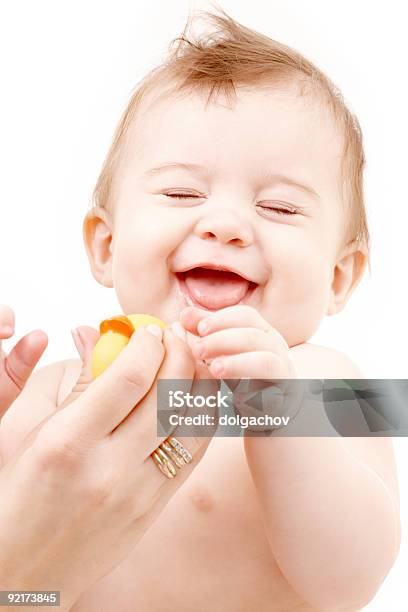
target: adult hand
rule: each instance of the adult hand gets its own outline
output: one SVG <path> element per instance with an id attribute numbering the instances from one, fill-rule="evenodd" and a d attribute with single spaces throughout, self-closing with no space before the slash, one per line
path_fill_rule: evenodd
<path id="1" fill-rule="evenodd" d="M 33 331 L 21 338 L 8 355 L 3 351 L 1 346 L 2 340 L 12 337 L 14 333 L 14 312 L 8 307 L 0 304 L 0 419 L 22 390 L 26 382 L 43 353 L 48 343 L 48 339 L 45 333 L 39 330 Z"/>
<path id="2" fill-rule="evenodd" d="M 68 610 L 85 590 L 115 568 L 129 553 L 200 460 L 211 438 L 184 438 L 177 436 L 177 428 L 173 433 L 193 456 L 193 461 L 178 469 L 176 477 L 170 480 L 158 469 L 150 455 L 165 438 L 156 438 L 156 377 L 174 379 L 194 379 L 194 361 L 187 344 L 166 329 L 163 342 L 144 328 L 140 328 L 110 367 L 82 393 L 33 430 L 17 453 L 13 455 L 0 471 L 0 540 L 0 588 L 26 590 L 61 590 L 61 609 Z"/>

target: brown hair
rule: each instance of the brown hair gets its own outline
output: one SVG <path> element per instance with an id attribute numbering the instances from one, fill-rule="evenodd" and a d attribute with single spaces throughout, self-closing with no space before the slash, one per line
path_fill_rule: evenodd
<path id="1" fill-rule="evenodd" d="M 214 94 L 223 93 L 227 99 L 236 95 L 235 86 L 261 86 L 270 82 L 289 85 L 298 84 L 302 95 L 312 94 L 321 96 L 331 111 L 343 136 L 343 148 L 341 178 L 344 200 L 348 214 L 346 233 L 349 241 L 357 241 L 363 249 L 369 250 L 369 237 L 363 191 L 363 172 L 365 161 L 361 129 L 358 120 L 348 109 L 338 88 L 316 67 L 297 51 L 238 23 L 217 7 L 220 14 L 198 11 L 189 15 L 183 33 L 170 43 L 168 55 L 163 63 L 148 73 L 139 83 L 133 91 L 129 102 L 118 125 L 93 193 L 93 204 L 107 208 L 113 198 L 113 180 L 129 128 L 148 93 L 161 90 L 166 83 L 170 85 L 170 90 L 164 91 L 161 96 L 186 91 L 209 92 L 207 105 Z M 195 38 L 190 35 L 191 27 L 201 15 L 207 23 L 214 24 L 214 29 Z"/>

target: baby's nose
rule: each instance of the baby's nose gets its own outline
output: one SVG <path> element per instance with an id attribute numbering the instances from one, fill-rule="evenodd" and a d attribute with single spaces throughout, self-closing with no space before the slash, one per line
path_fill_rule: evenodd
<path id="1" fill-rule="evenodd" d="M 225 244 L 230 243 L 244 247 L 252 243 L 253 239 L 252 230 L 248 223 L 238 214 L 234 211 L 223 210 L 216 212 L 212 211 L 204 217 L 200 219 L 196 226 L 196 232 L 199 237 L 203 239 L 216 239 Z"/>

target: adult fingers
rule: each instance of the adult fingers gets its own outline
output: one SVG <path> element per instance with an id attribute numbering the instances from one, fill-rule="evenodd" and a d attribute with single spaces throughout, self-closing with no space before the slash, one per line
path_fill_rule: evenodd
<path id="1" fill-rule="evenodd" d="M 126 417 L 148 392 L 152 385 L 164 357 L 164 348 L 160 338 L 151 333 L 145 328 L 141 326 L 132 336 L 128 343 L 115 360 L 80 396 L 76 401 L 68 405 L 60 414 L 64 420 L 64 424 L 71 428 L 71 433 L 76 434 L 82 439 L 99 439 L 111 433 Z"/>
<path id="2" fill-rule="evenodd" d="M 161 439 L 154 451 L 144 461 L 144 468 L 146 475 L 146 485 L 153 493 L 158 490 L 162 497 L 165 490 L 170 495 L 185 481 L 198 464 L 206 451 L 215 433 L 218 423 L 218 411 L 216 407 L 208 406 L 202 408 L 202 402 L 196 404 L 191 402 L 185 413 L 180 415 L 183 419 L 165 440 Z M 191 395 L 195 398 L 207 398 L 211 395 L 216 395 L 220 385 L 219 381 L 212 379 L 199 380 L 195 378 L 191 390 Z M 199 417 L 199 422 L 195 422 L 195 417 Z"/>
<path id="3" fill-rule="evenodd" d="M 0 304 L 0 362 L 3 355 L 2 350 L 2 340 L 10 338 L 14 333 L 15 322 L 14 319 L 14 314 L 13 310 L 9 307 L 5 305 Z M 1 375 L 1 369 L 0 371 L 0 377 Z"/>
<path id="4" fill-rule="evenodd" d="M 199 444 L 195 443 L 194 438 L 178 436 L 176 431 L 174 438 L 182 445 L 183 449 L 192 457 L 187 464 L 177 450 L 178 460 L 182 462 L 178 464 L 167 447 L 173 448 L 169 442 L 164 447 L 160 446 L 161 451 L 167 459 L 163 459 L 163 454 L 159 455 L 159 459 L 166 465 L 170 461 L 172 465 L 172 472 L 169 472 L 170 467 L 164 467 L 164 472 L 162 472 L 152 455 L 147 456 L 139 468 L 138 473 L 138 481 L 144 492 L 157 498 L 158 502 L 168 500 L 190 475 L 191 473 L 198 465 L 206 451 L 213 437 L 203 437 L 199 439 Z M 143 478 L 141 486 L 139 478 Z M 166 471 L 171 476 L 166 476 Z"/>
<path id="5" fill-rule="evenodd" d="M 176 426 L 166 438 L 158 438 L 153 449 L 140 466 L 140 456 L 136 457 L 136 453 L 129 453 L 124 464 L 129 467 L 129 456 L 131 457 L 130 465 L 138 465 L 138 475 L 142 477 L 141 485 L 144 492 L 157 497 L 160 503 L 160 499 L 168 499 L 175 491 L 189 476 L 197 466 L 207 449 L 217 428 L 217 408 L 203 409 L 190 405 L 185 413 L 181 415 L 184 419 L 192 419 L 199 414 L 208 416 L 208 425 L 187 426 L 182 423 Z M 195 380 L 190 393 L 195 396 L 215 393 L 219 385 L 217 380 L 206 380 L 197 385 Z"/>
<path id="6" fill-rule="evenodd" d="M 13 310 L 9 307 L 5 305 L 0 304 L 0 340 L 8 338 L 12 336 L 14 332 L 15 323 Z"/>
<path id="7" fill-rule="evenodd" d="M 195 367 L 195 375 L 191 389 L 187 411 L 178 411 L 180 419 L 165 440 L 161 438 L 157 447 L 145 460 L 144 465 L 149 475 L 149 487 L 156 486 L 160 491 L 162 497 L 167 495 L 171 496 L 174 492 L 188 477 L 198 464 L 206 451 L 216 431 L 218 424 L 218 408 L 215 399 L 220 388 L 220 381 L 207 375 L 202 379 L 198 374 L 196 362 Z"/>
<path id="8" fill-rule="evenodd" d="M 0 376 L 0 416 L 3 414 L 20 393 L 44 351 L 48 343 L 48 339 L 46 334 L 40 330 L 36 330 L 23 337 L 14 347 L 9 354 L 4 357 L 3 366 Z"/>
<path id="9" fill-rule="evenodd" d="M 26 335 L 18 341 L 5 360 L 6 362 L 5 368 L 17 386 L 21 389 L 31 374 L 35 366 L 39 360 L 48 344 L 48 336 L 41 330 L 35 330 Z"/>
<path id="10" fill-rule="evenodd" d="M 130 448 L 135 461 L 145 459 L 166 437 L 159 438 L 157 434 L 158 398 L 158 390 L 156 384 L 139 404 L 112 433 L 112 442 L 117 448 L 118 453 L 129 453 Z M 171 381 L 170 385 L 172 390 L 179 390 L 185 393 L 189 392 L 193 383 L 195 368 L 192 356 L 187 344 L 173 333 L 170 329 L 165 329 L 163 337 L 163 342 L 165 350 L 165 356 L 157 375 L 157 380 L 163 380 L 163 386 L 165 380 Z"/>

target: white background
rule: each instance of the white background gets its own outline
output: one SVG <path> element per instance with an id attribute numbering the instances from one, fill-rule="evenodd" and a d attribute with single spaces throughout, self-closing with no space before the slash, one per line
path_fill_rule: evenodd
<path id="1" fill-rule="evenodd" d="M 19 0 L 0 4 L 0 172 L 0 302 L 13 306 L 17 315 L 17 334 L 22 334 L 36 327 L 48 332 L 51 341 L 41 364 L 76 356 L 69 329 L 81 324 L 98 325 L 98 321 L 119 311 L 113 291 L 98 286 L 89 273 L 81 236 L 82 220 L 117 121 L 136 83 L 165 57 L 167 46 L 183 29 L 189 8 L 210 8 L 207 2 L 178 0 L 64 2 Z M 313 341 L 343 350 L 371 377 L 405 378 L 407 372 L 406 353 L 408 330 L 405 318 L 408 309 L 406 285 L 407 170 L 407 110 L 406 61 L 408 46 L 405 28 L 404 2 L 297 0 L 220 1 L 223 9 L 239 22 L 298 49 L 327 73 L 340 88 L 363 128 L 367 160 L 366 195 L 372 241 L 372 274 L 367 275 L 343 313 L 325 320 Z M 404 539 L 399 559 L 372 603 L 365 609 L 371 611 L 406 611 L 408 603 L 404 585 L 408 554 L 407 531 L 408 488 L 406 484 L 408 462 L 407 439 L 395 439 L 401 489 Z"/>

